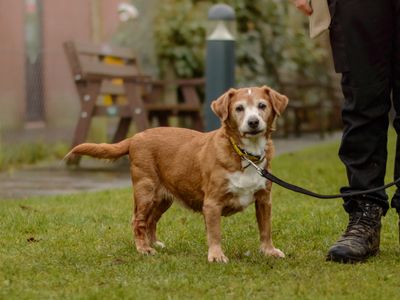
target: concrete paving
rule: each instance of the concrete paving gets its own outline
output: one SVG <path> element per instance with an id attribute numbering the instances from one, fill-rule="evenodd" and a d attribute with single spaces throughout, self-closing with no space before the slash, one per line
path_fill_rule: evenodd
<path id="1" fill-rule="evenodd" d="M 127 158 L 113 163 L 90 159 L 83 159 L 79 168 L 68 168 L 63 161 L 57 162 L 46 163 L 0 173 L 0 200 L 9 199 L 22 199 L 33 196 L 42 196 L 68 194 L 80 192 L 98 191 L 107 189 L 129 187 L 131 183 Z M 319 144 L 332 142 L 340 140 L 340 133 L 336 133 L 327 136 L 325 139 L 321 139 L 316 135 L 305 135 L 299 138 L 275 139 L 276 156 L 284 153 L 293 152 L 312 146 Z"/>

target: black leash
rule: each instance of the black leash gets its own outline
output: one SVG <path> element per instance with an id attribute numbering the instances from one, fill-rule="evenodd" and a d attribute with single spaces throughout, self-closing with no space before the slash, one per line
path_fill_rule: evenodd
<path id="1" fill-rule="evenodd" d="M 379 191 L 386 189 L 396 184 L 400 183 L 400 178 L 396 179 L 395 181 L 385 185 L 379 187 L 373 188 L 367 190 L 351 192 L 338 194 L 328 195 L 324 195 L 316 193 L 295 185 L 289 183 L 275 176 L 269 172 L 265 169 L 261 168 L 249 159 L 244 156 L 242 158 L 246 160 L 250 164 L 254 167 L 261 176 L 285 188 L 295 192 L 307 195 L 313 197 L 321 199 L 333 199 L 353 196 L 362 195 Z"/>

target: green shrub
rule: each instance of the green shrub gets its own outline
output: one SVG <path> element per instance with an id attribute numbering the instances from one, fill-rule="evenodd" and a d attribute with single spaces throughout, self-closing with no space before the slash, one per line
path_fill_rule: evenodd
<path id="1" fill-rule="evenodd" d="M 36 142 L 34 143 L 27 143 L 12 145 L 7 145 L 0 143 L 0 171 L 5 169 L 23 165 L 34 164 L 43 160 L 62 159 L 68 151 L 68 147 L 64 143 L 59 143 L 50 145 L 45 143 Z"/>
<path id="2" fill-rule="evenodd" d="M 265 0 L 226 0 L 225 2 L 235 8 L 237 23 L 237 36 L 236 55 L 237 65 L 236 76 L 238 86 L 268 84 L 280 89 L 284 80 L 312 79 L 327 83 L 328 77 L 325 64 L 327 55 L 326 49 L 308 37 L 307 30 L 307 19 L 301 16 L 289 1 Z M 213 0 L 151 0 L 147 8 L 140 0 L 132 1 L 133 4 L 143 9 L 138 20 L 133 21 L 137 25 L 129 24 L 122 24 L 116 33 L 114 41 L 118 41 L 123 46 L 132 45 L 133 48 L 140 48 L 140 44 L 154 45 L 158 71 L 161 77 L 172 76 L 183 78 L 204 76 L 205 47 L 207 30 L 207 15 L 209 7 L 219 1 Z M 143 30 L 140 24 L 147 24 L 150 15 L 155 15 L 155 19 L 152 25 L 146 28 L 146 40 L 141 42 L 133 37 L 138 36 L 137 30 Z M 158 7 L 157 13 L 150 12 L 150 7 Z M 154 50 L 147 49 L 149 53 Z"/>
<path id="3" fill-rule="evenodd" d="M 236 10 L 237 26 L 237 44 L 236 48 L 237 70 L 237 79 L 238 85 L 270 84 L 279 88 L 283 81 L 282 77 L 290 74 L 290 79 L 301 78 L 317 78 L 322 82 L 327 80 L 328 76 L 321 75 L 327 72 L 320 72 L 325 66 L 326 50 L 320 45 L 308 37 L 306 29 L 307 25 L 307 18 L 290 18 L 291 13 L 295 15 L 294 9 L 288 1 L 261 0 L 256 1 L 242 0 L 229 0 L 225 2 L 231 5 Z M 172 68 L 177 77 L 192 77 L 204 75 L 204 65 L 207 18 L 208 8 L 218 1 L 172 0 L 165 0 L 160 3 L 160 9 L 155 27 L 156 49 L 162 75 L 168 68 Z"/>

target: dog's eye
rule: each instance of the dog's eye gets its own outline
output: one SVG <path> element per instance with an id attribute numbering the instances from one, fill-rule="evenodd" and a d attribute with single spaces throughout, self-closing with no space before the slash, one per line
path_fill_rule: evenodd
<path id="1" fill-rule="evenodd" d="M 261 101 L 258 105 L 258 108 L 262 110 L 264 110 L 266 108 L 266 104 L 262 102 Z"/>
<path id="2" fill-rule="evenodd" d="M 243 105 L 239 105 L 235 108 L 236 112 L 240 112 L 244 111 L 244 109 Z"/>

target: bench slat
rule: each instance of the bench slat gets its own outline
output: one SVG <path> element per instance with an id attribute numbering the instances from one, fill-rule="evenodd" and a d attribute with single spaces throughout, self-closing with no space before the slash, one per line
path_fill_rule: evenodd
<path id="1" fill-rule="evenodd" d="M 94 109 L 94 114 L 97 116 L 115 116 L 126 117 L 130 117 L 132 116 L 132 112 L 129 106 L 127 105 L 120 105 L 116 106 L 96 106 Z"/>
<path id="2" fill-rule="evenodd" d="M 115 84 L 107 80 L 104 80 L 101 86 L 100 93 L 100 94 L 105 95 L 126 96 L 125 95 L 125 90 L 123 85 Z"/>
<path id="3" fill-rule="evenodd" d="M 75 42 L 75 46 L 77 53 L 85 55 L 97 56 L 101 55 L 102 56 L 110 56 L 123 59 L 132 61 L 136 61 L 136 56 L 133 50 L 126 48 L 122 48 L 111 46 L 107 44 L 97 45 L 88 43 L 80 42 Z"/>
<path id="4" fill-rule="evenodd" d="M 188 105 L 175 105 L 153 104 L 144 104 L 145 109 L 151 114 L 156 114 L 161 113 L 159 114 L 171 113 L 176 115 L 183 114 L 192 113 L 196 113 L 200 111 L 199 107 Z M 133 113 L 128 105 L 109 106 L 99 105 L 94 108 L 95 115 L 102 116 L 106 116 L 113 115 L 113 110 L 115 109 L 115 116 L 129 117 L 133 115 Z"/>
<path id="5" fill-rule="evenodd" d="M 118 65 L 111 65 L 93 61 L 82 61 L 82 72 L 83 72 L 82 76 L 87 77 L 93 79 L 105 79 L 110 78 L 108 79 L 119 78 L 124 79 L 133 78 L 137 77 L 139 74 L 137 70 L 134 66 Z"/>
<path id="6" fill-rule="evenodd" d="M 196 105 L 180 104 L 174 104 L 154 103 L 145 104 L 147 103 L 144 104 L 145 108 L 149 111 L 168 112 L 178 111 L 187 112 L 199 112 L 201 108 L 199 108 L 201 107 Z"/>

